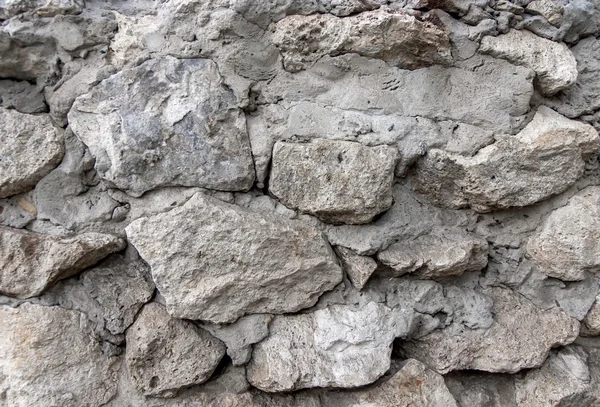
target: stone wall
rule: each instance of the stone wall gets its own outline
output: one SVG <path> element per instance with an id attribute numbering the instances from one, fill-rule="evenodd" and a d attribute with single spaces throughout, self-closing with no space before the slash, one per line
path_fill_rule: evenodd
<path id="1" fill-rule="evenodd" d="M 600 26 L 600 1 L 591 0 L 163 0 L 0 0 L 0 407 L 423 407 L 600 406 Z"/>

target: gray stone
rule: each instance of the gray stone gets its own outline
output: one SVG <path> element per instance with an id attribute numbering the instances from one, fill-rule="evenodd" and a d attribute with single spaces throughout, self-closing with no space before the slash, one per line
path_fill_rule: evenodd
<path id="1" fill-rule="evenodd" d="M 495 143 L 482 149 L 472 157 L 465 157 L 439 150 L 431 150 L 424 159 L 419 162 L 413 183 L 415 190 L 427 196 L 438 205 L 454 208 L 469 206 L 477 211 L 484 212 L 497 208 L 505 208 L 530 205 L 562 192 L 575 183 L 583 174 L 586 159 L 598 149 L 598 134 L 594 128 L 589 125 L 568 119 L 546 107 L 540 106 L 533 120 L 520 132 L 515 136 L 497 136 Z"/>
<path id="2" fill-rule="evenodd" d="M 77 98 L 68 116 L 72 130 L 88 147 L 96 160 L 95 167 L 100 176 L 136 197 L 159 186 L 196 186 L 222 190 L 248 190 L 254 181 L 254 171 L 243 113 L 237 106 L 235 97 L 225 86 L 215 63 L 204 59 L 177 59 L 170 56 L 148 61 L 135 68 L 128 68 L 103 81 L 88 94 Z"/>
<path id="3" fill-rule="evenodd" d="M 459 234 L 443 231 L 437 233 L 421 236 L 413 240 L 401 241 L 393 244 L 386 249 L 378 253 L 377 257 L 380 262 L 393 269 L 395 276 L 411 273 L 421 278 L 435 278 L 461 275 L 465 272 L 478 271 L 484 268 L 487 264 L 487 242 L 482 238 L 472 234 Z"/>
<path id="4" fill-rule="evenodd" d="M 39 295 L 58 280 L 71 276 L 94 264 L 111 253 L 122 249 L 125 245 L 123 240 L 112 235 L 90 232 L 68 237 L 61 237 L 34 233 L 22 230 L 0 227 L 0 293 L 17 298 L 27 298 Z"/>
<path id="5" fill-rule="evenodd" d="M 40 89 L 26 81 L 22 81 L 0 80 L 0 106 L 7 108 L 13 108 L 19 112 L 28 114 L 35 113 L 42 113 L 48 111 L 48 107 L 45 103 L 43 94 Z"/>
<path id="6" fill-rule="evenodd" d="M 459 406 L 464 407 L 476 406 L 495 407 L 516 407 L 516 402 L 514 376 L 506 374 L 488 373 L 477 371 L 455 371 L 444 376 L 445 382 L 449 390 L 455 398 Z"/>
<path id="7" fill-rule="evenodd" d="M 316 216 L 323 221 L 331 223 L 361 224 L 370 222 L 376 215 L 388 209 L 392 204 L 392 186 L 395 167 L 398 155 L 395 149 L 387 146 L 367 147 L 357 143 L 342 141 L 315 140 L 310 143 L 291 143 L 279 142 L 275 144 L 273 151 L 271 177 L 269 183 L 269 191 L 285 205 Z"/>
<path id="8" fill-rule="evenodd" d="M 128 329 L 126 339 L 127 343 L 126 352 L 127 367 L 133 382 L 139 391 L 145 395 L 159 397 L 173 397 L 183 388 L 203 383 L 209 379 L 225 353 L 225 347 L 222 342 L 215 338 L 207 332 L 195 326 L 190 322 L 176 319 L 171 317 L 162 306 L 156 303 L 150 303 L 145 306 L 132 326 Z"/>
<path id="9" fill-rule="evenodd" d="M 0 19 L 7 19 L 24 12 L 31 11 L 41 16 L 50 17 L 61 14 L 77 14 L 81 12 L 85 4 L 82 0 L 3 0 L 0 4 Z"/>
<path id="10" fill-rule="evenodd" d="M 3 405 L 7 407 L 30 406 L 57 406 L 72 407 L 105 405 L 116 393 L 117 385 L 118 358 L 103 354 L 101 346 L 90 333 L 90 327 L 84 314 L 55 307 L 48 307 L 31 304 L 24 304 L 17 308 L 0 306 L 0 321 L 5 333 L 0 336 L 0 389 Z"/>
<path id="11" fill-rule="evenodd" d="M 480 52 L 486 53 L 498 58 L 504 58 L 516 64 L 525 66 L 534 70 L 536 74 L 536 83 L 544 94 L 552 95 L 573 85 L 577 78 L 577 63 L 574 56 L 566 45 L 558 43 L 539 37 L 528 31 L 512 29 L 506 34 L 495 37 L 488 36 L 483 38 L 481 42 Z"/>
<path id="12" fill-rule="evenodd" d="M 154 281 L 166 300 L 169 313 L 179 318 L 200 319 L 216 323 L 229 323 L 248 313 L 273 313 L 294 312 L 313 305 L 322 293 L 331 289 L 342 280 L 342 272 L 330 247 L 320 232 L 306 224 L 274 215 L 256 213 L 197 193 L 184 205 L 167 213 L 137 220 L 126 228 L 128 238 L 151 267 Z"/>
<path id="13" fill-rule="evenodd" d="M 469 329 L 457 324 L 435 331 L 424 337 L 403 344 L 403 348 L 408 357 L 417 358 L 441 374 L 454 370 L 472 369 L 493 372 L 515 373 L 521 370 L 540 366 L 546 358 L 551 348 L 572 343 L 577 337 L 579 330 L 579 323 L 559 310 L 542 310 L 537 308 L 526 299 L 508 289 L 493 288 L 486 292 L 493 298 L 494 324 L 488 329 Z"/>
<path id="14" fill-rule="evenodd" d="M 575 0 L 563 1 L 563 22 L 559 30 L 554 37 L 553 40 L 559 41 L 563 40 L 568 43 L 575 43 L 581 38 L 597 33 L 600 29 L 600 8 L 595 0 Z"/>
<path id="15" fill-rule="evenodd" d="M 596 299 L 594 303 L 585 317 L 582 322 L 580 336 L 600 336 L 600 294 Z"/>
<path id="16" fill-rule="evenodd" d="M 414 16 L 398 11 L 381 9 L 374 11 L 369 11 L 343 18 L 339 18 L 328 14 L 298 15 L 288 16 L 270 27 L 272 41 L 282 53 L 285 70 L 296 72 L 311 66 L 314 62 L 325 55 L 335 56 L 346 53 L 354 53 L 367 57 L 381 59 L 393 66 L 408 69 L 415 69 L 436 64 L 448 65 L 452 63 L 449 38 L 447 32 L 431 23 L 417 20 Z"/>
<path id="17" fill-rule="evenodd" d="M 373 258 L 365 256 L 360 256 L 351 250 L 341 246 L 336 246 L 335 251 L 339 258 L 343 269 L 356 289 L 361 290 L 365 285 L 370 277 L 377 268 L 377 263 Z"/>
<path id="18" fill-rule="evenodd" d="M 37 116 L 20 113 L 14 110 L 0 108 L 0 120 L 3 126 L 0 138 L 0 198 L 6 197 L 27 191 L 59 164 L 64 154 L 64 149 L 62 135 L 53 125 L 47 116 Z"/>
<path id="19" fill-rule="evenodd" d="M 570 199 L 567 205 L 552 212 L 527 243 L 527 255 L 539 265 L 540 271 L 551 277 L 558 278 L 565 281 L 573 281 L 582 280 L 591 273 L 600 272 L 600 263 L 598 259 L 600 252 L 600 230 L 600 219 L 597 208 L 600 204 L 600 187 L 588 187 Z"/>
<path id="20" fill-rule="evenodd" d="M 526 10 L 528 13 L 541 15 L 551 24 L 557 27 L 561 26 L 563 17 L 562 16 L 563 10 L 561 6 L 552 0 L 535 0 L 527 4 Z"/>
<path id="21" fill-rule="evenodd" d="M 0 223 L 1 225 L 19 229 L 25 227 L 30 222 L 36 218 L 37 213 L 37 209 L 27 194 L 23 194 L 12 196 L 12 197 L 0 200 Z"/>

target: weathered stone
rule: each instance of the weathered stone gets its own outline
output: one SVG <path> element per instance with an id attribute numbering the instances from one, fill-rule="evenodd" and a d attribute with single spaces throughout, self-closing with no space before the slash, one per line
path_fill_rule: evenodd
<path id="1" fill-rule="evenodd" d="M 398 371 L 386 380 L 368 388 L 356 391 L 336 392 L 332 391 L 324 393 L 322 397 L 323 407 L 335 407 L 339 406 L 350 407 L 361 407 L 366 406 L 389 407 L 409 406 L 414 407 L 457 407 L 456 401 L 445 385 L 443 377 L 428 368 L 418 360 L 409 359 L 401 363 Z"/>
<path id="2" fill-rule="evenodd" d="M 288 316 L 275 316 L 269 327 L 270 335 L 254 347 L 252 358 L 248 366 L 248 380 L 254 386 L 267 392 L 287 391 L 315 387 L 355 387 L 371 383 L 383 375 L 390 368 L 391 345 L 400 328 L 393 321 L 394 316 L 388 306 L 371 302 L 362 308 L 354 309 L 348 306 L 341 305 L 319 310 L 313 313 Z"/>
<path id="3" fill-rule="evenodd" d="M 117 386 L 118 359 L 103 354 L 101 346 L 90 333 L 90 328 L 85 315 L 79 312 L 66 310 L 59 307 L 48 307 L 31 304 L 24 304 L 17 308 L 0 306 L 0 324 L 3 328 L 3 333 L 0 337 L 0 393 L 2 397 L 2 404 L 7 407 L 30 406 L 57 406 L 72 407 L 105 405 L 115 394 Z"/>
<path id="4" fill-rule="evenodd" d="M 515 381 L 517 407 L 538 407 L 572 405 L 577 406 L 594 406 L 600 404 L 600 400 L 586 393 L 590 390 L 590 374 L 587 364 L 587 355 L 580 347 L 568 347 L 560 350 L 551 352 L 546 361 L 540 368 L 529 371 L 522 377 L 517 377 Z"/>
<path id="5" fill-rule="evenodd" d="M 296 72 L 306 68 L 325 55 L 334 56 L 347 53 L 354 53 L 367 57 L 381 59 L 393 66 L 408 69 L 415 69 L 436 64 L 451 65 L 452 59 L 450 42 L 447 32 L 431 23 L 417 20 L 414 16 L 398 11 L 379 9 L 344 18 L 340 18 L 327 14 L 299 15 L 289 16 L 274 24 L 271 28 L 273 43 L 281 50 L 285 69 L 291 72 Z"/>
<path id="6" fill-rule="evenodd" d="M 90 232 L 70 237 L 62 237 L 38 234 L 23 230 L 0 227 L 0 293 L 17 298 L 26 298 L 39 295 L 58 280 L 71 276 L 94 264 L 111 253 L 122 249 L 125 245 L 123 240 L 115 236 L 106 234 Z"/>
<path id="7" fill-rule="evenodd" d="M 535 0 L 526 5 L 526 9 L 529 13 L 542 15 L 549 23 L 557 27 L 560 27 L 562 20 L 562 13 L 563 11 L 561 6 L 552 0 Z"/>
<path id="8" fill-rule="evenodd" d="M 599 295 L 582 322 L 580 334 L 582 336 L 600 336 L 600 295 Z"/>
<path id="9" fill-rule="evenodd" d="M 0 223 L 1 225 L 19 229 L 25 227 L 30 222 L 36 218 L 37 210 L 27 195 L 17 195 L 4 199 L 0 200 Z"/>
<path id="10" fill-rule="evenodd" d="M 125 69 L 102 82 L 86 95 L 77 98 L 68 116 L 72 130 L 88 147 L 96 160 L 95 168 L 102 177 L 135 196 L 160 186 L 196 186 L 222 190 L 248 190 L 254 181 L 254 172 L 243 112 L 237 107 L 235 97 L 225 86 L 215 63 L 204 59 L 177 59 L 170 56 L 148 61 L 137 67 Z"/>
<path id="11" fill-rule="evenodd" d="M 233 322 L 244 314 L 293 312 L 313 305 L 322 293 L 331 289 L 342 280 L 342 272 L 331 249 L 321 233 L 309 225 L 275 215 L 259 214 L 197 193 L 184 205 L 167 213 L 137 220 L 126 228 L 128 237 L 151 267 L 154 281 L 166 300 L 168 312 L 177 317 L 204 320 L 216 323 Z"/>
<path id="12" fill-rule="evenodd" d="M 0 80 L 0 106 L 7 108 L 13 108 L 19 112 L 28 114 L 35 113 L 42 113 L 48 111 L 48 107 L 45 103 L 43 94 L 37 86 L 33 85 L 26 81 L 22 81 Z"/>
<path id="13" fill-rule="evenodd" d="M 380 262 L 392 268 L 396 277 L 411 272 L 421 278 L 434 278 L 460 275 L 465 272 L 482 270 L 487 264 L 487 251 L 488 245 L 485 240 L 475 235 L 459 235 L 442 231 L 442 233 L 422 236 L 410 241 L 401 241 L 393 244 L 385 250 L 378 253 L 377 257 Z"/>
<path id="14" fill-rule="evenodd" d="M 127 367 L 132 380 L 139 391 L 146 395 L 160 397 L 173 397 L 183 388 L 199 384 L 208 380 L 225 354 L 225 347 L 223 343 L 205 331 L 196 327 L 190 322 L 176 319 L 171 317 L 162 306 L 156 303 L 150 303 L 145 306 L 133 325 L 128 329 L 126 338 L 127 342 L 126 353 Z"/>
<path id="15" fill-rule="evenodd" d="M 535 307 L 526 299 L 508 289 L 493 288 L 488 291 L 494 302 L 493 310 L 494 322 L 489 329 L 470 329 L 454 324 L 441 330 L 437 330 L 422 338 L 404 343 L 403 348 L 407 355 L 422 361 L 441 374 L 454 370 L 472 369 L 492 372 L 501 372 L 514 373 L 524 369 L 540 366 L 546 358 L 550 349 L 557 346 L 566 345 L 574 341 L 579 331 L 579 323 L 559 310 L 542 310 Z"/>
<path id="16" fill-rule="evenodd" d="M 316 140 L 311 143 L 293 143 L 279 142 L 274 145 L 269 191 L 285 205 L 316 216 L 325 222 L 355 224 L 368 223 L 378 214 L 388 209 L 392 204 L 392 188 L 397 151 L 390 146 L 366 147 L 361 144 L 343 141 Z"/>
<path id="17" fill-rule="evenodd" d="M 84 6 L 84 2 L 81 0 L 3 0 L 0 4 L 0 19 L 7 19 L 24 12 L 28 11 L 32 11 L 42 16 L 49 17 L 61 14 L 76 14 L 81 12 Z"/>
<path id="18" fill-rule="evenodd" d="M 447 387 L 461 407 L 477 406 L 494 407 L 516 407 L 516 402 L 514 380 L 514 376 L 506 374 L 490 373 L 486 373 L 478 371 L 456 371 L 444 376 Z"/>
<path id="19" fill-rule="evenodd" d="M 377 267 L 377 263 L 373 258 L 365 256 L 360 256 L 351 250 L 341 246 L 335 247 L 335 251 L 340 259 L 343 268 L 353 285 L 359 290 L 363 288 Z"/>
<path id="20" fill-rule="evenodd" d="M 227 348 L 227 354 L 231 359 L 234 366 L 244 365 L 249 362 L 252 352 L 252 345 L 261 341 L 267 337 L 269 333 L 268 326 L 272 319 L 272 315 L 260 314 L 255 314 L 242 317 L 232 324 L 227 325 L 207 324 L 202 324 L 202 327 L 208 331 L 214 336 L 224 342 Z"/>
<path id="21" fill-rule="evenodd" d="M 558 278 L 565 281 L 573 281 L 582 280 L 591 273 L 600 272 L 600 217 L 598 210 L 600 203 L 600 187 L 588 187 L 570 199 L 567 205 L 557 209 L 550 214 L 546 220 L 531 237 L 527 244 L 527 255 L 539 265 L 540 271 L 551 277 Z"/>
<path id="22" fill-rule="evenodd" d="M 566 45 L 558 43 L 539 37 L 532 33 L 524 30 L 512 30 L 505 34 L 495 37 L 488 36 L 483 38 L 481 42 L 480 52 L 486 53 L 498 58 L 504 58 L 516 64 L 522 65 L 532 69 L 536 72 L 536 80 L 542 92 L 548 95 L 552 95 L 574 84 L 577 78 L 577 63 L 574 56 Z"/>
<path id="23" fill-rule="evenodd" d="M 0 78 L 7 78 L 21 80 L 33 80 L 39 77 L 43 78 L 55 75 L 58 71 L 58 58 L 55 46 L 50 39 L 38 39 L 31 45 L 24 44 L 13 36 L 3 28 L 0 31 L 0 52 L 2 55 L 0 62 Z"/>
<path id="24" fill-rule="evenodd" d="M 14 110 L 0 108 L 0 121 L 2 125 L 2 132 L 0 136 L 0 199 L 29 190 L 41 179 L 60 163 L 64 153 L 64 148 L 61 134 L 54 127 L 47 116 L 37 116 L 20 113 Z"/>
<path id="25" fill-rule="evenodd" d="M 568 119 L 546 107 L 540 106 L 533 120 L 520 132 L 515 136 L 498 136 L 495 143 L 482 149 L 474 157 L 465 157 L 439 150 L 431 150 L 424 159 L 419 162 L 413 183 L 415 190 L 429 197 L 434 203 L 446 207 L 457 208 L 468 206 L 478 211 L 483 212 L 496 208 L 507 208 L 517 206 L 527 206 L 562 192 L 575 183 L 583 174 L 586 157 L 598 150 L 598 134 L 592 126 Z"/>

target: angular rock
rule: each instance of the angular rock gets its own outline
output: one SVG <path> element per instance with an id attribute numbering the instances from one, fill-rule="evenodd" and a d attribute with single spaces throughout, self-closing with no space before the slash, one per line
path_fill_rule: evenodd
<path id="1" fill-rule="evenodd" d="M 515 407 L 516 403 L 514 379 L 514 376 L 506 374 L 490 373 L 486 373 L 478 371 L 456 371 L 444 376 L 447 387 L 461 407 L 475 406 L 498 407 Z"/>
<path id="2" fill-rule="evenodd" d="M 163 397 L 174 397 L 181 389 L 202 383 L 208 380 L 218 365 L 225 353 L 225 348 L 224 344 L 204 330 L 195 326 L 191 322 L 176 319 L 171 317 L 162 306 L 156 303 L 150 303 L 145 306 L 133 325 L 128 329 L 126 337 L 127 344 L 126 351 L 127 367 L 133 382 L 139 391 L 148 396 Z"/>
<path id="3" fill-rule="evenodd" d="M 100 176 L 136 197 L 159 186 L 197 186 L 220 190 L 248 190 L 254 181 L 254 172 L 243 112 L 238 108 L 235 96 L 225 85 L 215 63 L 204 59 L 178 59 L 167 56 L 147 61 L 135 68 L 128 68 L 103 81 L 89 93 L 77 98 L 68 116 L 71 129 L 87 146 L 96 160 L 95 167 Z"/>
<path id="4" fill-rule="evenodd" d="M 600 269 L 600 216 L 598 209 L 600 202 L 600 187 L 588 187 L 581 191 L 570 199 L 567 205 L 557 209 L 551 213 L 545 221 L 530 238 L 527 244 L 527 255 L 538 264 L 541 272 L 549 276 L 566 281 L 576 281 L 585 279 L 590 273 L 597 273 Z"/>
<path id="5" fill-rule="evenodd" d="M 0 324 L 3 328 L 3 333 L 0 337 L 0 393 L 2 397 L 2 404 L 8 407 L 25 406 L 57 406 L 72 407 L 104 405 L 116 394 L 117 386 L 118 358 L 104 355 L 100 345 L 90 332 L 90 328 L 85 315 L 79 312 L 66 310 L 59 307 L 48 307 L 31 304 L 23 304 L 16 309 L 0 305 Z"/>
<path id="6" fill-rule="evenodd" d="M 348 276 L 348 277 L 356 289 L 361 290 L 365 285 L 377 267 L 376 261 L 370 257 L 357 255 L 354 251 L 341 246 L 335 247 L 335 251 L 340 259 L 342 267 Z"/>
<path id="7" fill-rule="evenodd" d="M 456 208 L 468 206 L 480 212 L 490 211 L 495 208 L 503 208 L 527 206 L 562 192 L 572 185 L 583 175 L 585 159 L 598 150 L 599 142 L 598 134 L 592 126 L 568 119 L 546 107 L 540 106 L 532 121 L 520 132 L 515 136 L 498 136 L 495 143 L 482 149 L 472 157 L 466 157 L 439 150 L 432 150 L 419 162 L 413 182 L 414 190 L 428 196 L 435 204 L 445 207 Z"/>
<path id="8" fill-rule="evenodd" d="M 526 8 L 527 12 L 533 14 L 537 14 L 541 15 L 551 24 L 557 27 L 560 27 L 563 18 L 562 16 L 563 10 L 561 6 L 552 0 L 534 0 L 529 3 Z"/>
<path id="9" fill-rule="evenodd" d="M 600 336 L 600 295 L 599 295 L 582 322 L 580 334 L 582 336 Z"/>
<path id="10" fill-rule="evenodd" d="M 488 245 L 484 238 L 474 235 L 460 235 L 444 232 L 436 234 L 425 235 L 410 241 L 401 241 L 393 244 L 383 251 L 379 252 L 377 256 L 379 261 L 394 270 L 394 276 L 399 276 L 408 273 L 412 273 L 419 277 L 425 279 L 460 275 L 465 272 L 482 270 L 487 264 L 487 253 Z"/>
<path id="11" fill-rule="evenodd" d="M 567 347 L 560 350 L 551 352 L 547 360 L 540 368 L 529 371 L 522 377 L 517 377 L 515 381 L 517 406 L 525 407 L 568 406 L 594 406 L 600 404 L 600 399 L 587 394 L 590 389 L 590 374 L 587 364 L 587 355 L 580 347 Z"/>
<path id="12" fill-rule="evenodd" d="M 479 51 L 493 56 L 497 58 L 502 58 L 516 64 L 525 66 L 535 71 L 537 84 L 545 95 L 552 95 L 573 85 L 577 78 L 577 63 L 574 56 L 566 45 L 542 38 L 528 31 L 511 29 L 508 33 L 495 37 L 487 36 L 482 39 Z"/>
<path id="13" fill-rule="evenodd" d="M 21 80 L 35 80 L 38 78 L 47 78 L 56 75 L 59 70 L 58 64 L 59 60 L 55 45 L 51 39 L 45 38 L 40 38 L 36 35 L 32 36 L 36 39 L 30 44 L 24 43 L 4 29 L 0 29 L 0 53 L 3 57 L 0 61 L 0 78 L 7 78 Z"/>
<path id="14" fill-rule="evenodd" d="M 297 72 L 311 66 L 316 61 L 326 55 L 334 56 L 347 53 L 355 53 L 366 57 L 380 59 L 394 66 L 406 69 L 415 69 L 436 64 L 448 65 L 452 64 L 451 46 L 447 32 L 429 22 L 423 22 L 408 14 L 397 11 L 380 9 L 365 12 L 352 16 L 341 18 L 328 14 L 298 15 L 288 16 L 271 26 L 272 41 L 279 49 L 282 54 L 285 69 L 291 72 Z"/>
<path id="15" fill-rule="evenodd" d="M 37 86 L 33 85 L 26 81 L 22 81 L 0 80 L 0 106 L 7 108 L 13 108 L 19 112 L 28 114 L 35 113 L 42 113 L 48 111 L 48 107 L 45 103 L 43 94 Z"/>
<path id="16" fill-rule="evenodd" d="M 41 16 L 50 17 L 61 14 L 76 14 L 81 12 L 85 4 L 82 0 L 4 0 L 0 5 L 0 19 L 8 19 L 18 14 L 28 11 L 32 11 Z"/>
<path id="17" fill-rule="evenodd" d="M 422 338 L 404 343 L 403 348 L 408 357 L 417 358 L 441 374 L 456 370 L 472 369 L 493 372 L 515 373 L 521 370 L 540 366 L 546 358 L 550 349 L 557 346 L 566 345 L 574 341 L 579 333 L 579 323 L 559 310 L 544 310 L 536 308 L 526 299 L 508 289 L 493 288 L 488 291 L 494 302 L 493 310 L 494 322 L 489 329 L 468 329 L 456 324 L 434 332 Z"/>
<path id="18" fill-rule="evenodd" d="M 59 164 L 64 154 L 64 149 L 62 137 L 58 130 L 54 128 L 48 116 L 37 116 L 20 113 L 14 110 L 0 108 L 0 123 L 2 123 L 2 131 L 0 135 L 0 198 L 6 197 L 27 191 Z"/>
<path id="19" fill-rule="evenodd" d="M 287 316 L 275 316 L 269 327 L 270 335 L 254 347 L 252 358 L 248 366 L 247 375 L 250 384 L 264 391 L 271 392 L 288 391 L 316 387 L 356 387 L 374 382 L 390 368 L 391 346 L 400 329 L 393 321 L 394 316 L 388 306 L 371 302 L 365 306 L 357 309 L 343 305 L 332 306 L 312 313 Z"/>
<path id="20" fill-rule="evenodd" d="M 166 300 L 168 312 L 175 317 L 204 320 L 215 323 L 232 323 L 244 314 L 294 312 L 313 305 L 323 292 L 330 290 L 342 280 L 342 272 L 336 261 L 334 253 L 321 233 L 309 225 L 274 215 L 256 213 L 197 193 L 184 205 L 167 213 L 136 220 L 126 228 L 128 238 L 138 250 L 142 258 L 151 265 L 154 282 Z"/>
<path id="21" fill-rule="evenodd" d="M 325 222 L 355 224 L 368 223 L 378 214 L 388 209 L 392 204 L 392 187 L 395 167 L 398 156 L 396 150 L 390 146 L 367 147 L 357 143 L 342 141 L 316 140 L 310 143 L 295 143 L 277 142 L 273 149 L 271 177 L 269 183 L 269 191 L 285 205 L 316 216 Z"/>
<path id="22" fill-rule="evenodd" d="M 116 236 L 94 232 L 84 233 L 70 237 L 62 237 L 40 234 L 22 230 L 0 227 L 0 293 L 11 297 L 24 298 L 34 297 L 39 295 L 58 280 L 69 277 L 96 263 L 111 253 L 125 248 L 125 242 Z"/>
<path id="23" fill-rule="evenodd" d="M 457 407 L 456 401 L 446 386 L 443 377 L 428 368 L 420 362 L 414 359 L 409 359 L 401 363 L 399 370 L 392 376 L 386 380 L 371 387 L 355 391 L 336 392 L 332 391 L 324 393 L 321 398 L 324 407 L 335 407 L 339 406 L 350 407 L 364 407 L 368 406 L 387 407 L 409 406 L 414 407 Z"/>

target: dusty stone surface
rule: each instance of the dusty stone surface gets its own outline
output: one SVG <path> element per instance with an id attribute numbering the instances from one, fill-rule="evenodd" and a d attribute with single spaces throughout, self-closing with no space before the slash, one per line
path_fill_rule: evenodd
<path id="1" fill-rule="evenodd" d="M 55 128 L 47 116 L 37 116 L 20 113 L 14 110 L 0 108 L 0 122 L 4 123 L 0 139 L 0 198 L 6 197 L 24 192 L 32 188 L 41 179 L 60 163 L 64 153 L 63 139 L 59 130 Z"/>
<path id="2" fill-rule="evenodd" d="M 449 65 L 453 62 L 450 50 L 450 42 L 447 32 L 431 23 L 423 22 L 408 14 L 381 9 L 362 13 L 344 19 L 327 14 L 317 14 L 306 16 L 289 16 L 275 23 L 271 28 L 273 44 L 282 52 L 285 69 L 291 72 L 297 72 L 307 67 L 325 55 L 338 55 L 346 53 L 355 53 L 362 56 L 380 59 L 394 66 L 406 69 L 415 69 L 436 64 Z"/>
<path id="3" fill-rule="evenodd" d="M 582 322 L 580 334 L 582 336 L 600 336 L 600 300 L 597 296 L 596 300 L 585 317 Z"/>
<path id="4" fill-rule="evenodd" d="M 488 53 L 498 58 L 504 58 L 516 64 L 526 66 L 536 71 L 536 80 L 542 92 L 548 95 L 552 95 L 573 85 L 577 78 L 577 63 L 573 55 L 565 44 L 561 44 L 541 38 L 527 31 L 510 30 L 508 33 L 495 37 L 488 36 L 483 38 L 479 52 Z"/>
<path id="5" fill-rule="evenodd" d="M 514 376 L 509 374 L 489 373 L 474 371 L 455 371 L 444 376 L 445 383 L 449 390 L 456 400 L 459 406 L 476 406 L 480 405 L 494 407 L 513 407 L 517 405 L 516 402 Z"/>
<path id="6" fill-rule="evenodd" d="M 0 321 L 5 330 L 0 340 L 0 370 L 3 379 L 0 385 L 0 393 L 6 406 L 11 407 L 27 405 L 59 405 L 63 406 L 102 405 L 106 403 L 117 393 L 118 358 L 103 354 L 101 346 L 92 336 L 84 314 L 76 311 L 70 311 L 57 307 L 48 307 L 31 304 L 23 304 L 18 309 L 0 305 Z"/>
<path id="7" fill-rule="evenodd" d="M 340 246 L 335 247 L 335 251 L 339 258 L 342 266 L 348 277 L 354 286 L 359 290 L 363 288 L 367 282 L 369 278 L 377 268 L 377 263 L 373 258 L 365 256 L 360 256 L 351 250 Z"/>
<path id="8" fill-rule="evenodd" d="M 370 222 L 374 216 L 388 209 L 392 203 L 392 188 L 394 169 L 397 159 L 397 151 L 387 146 L 367 147 L 360 144 L 342 141 L 315 140 L 311 143 L 301 144 L 279 142 L 275 144 L 273 151 L 271 177 L 269 183 L 269 191 L 285 205 L 313 215 L 326 222 L 331 223 L 361 224 Z"/>
<path id="9" fill-rule="evenodd" d="M 505 208 L 530 205 L 562 192 L 575 183 L 583 174 L 586 157 L 598 150 L 598 133 L 592 126 L 568 119 L 546 107 L 541 106 L 532 121 L 520 132 L 515 136 L 498 136 L 495 143 L 482 149 L 472 157 L 465 157 L 440 150 L 431 150 L 419 164 L 415 175 L 414 184 L 415 190 L 431 198 L 437 205 L 455 208 L 469 206 L 477 211 L 484 212 L 496 208 Z"/>
<path id="10" fill-rule="evenodd" d="M 127 368 L 136 387 L 145 395 L 161 397 L 173 397 L 180 389 L 205 382 L 211 376 L 225 352 L 225 347 L 222 342 L 215 338 L 206 331 L 196 327 L 190 322 L 172 318 L 160 304 L 150 303 L 144 307 L 133 325 L 128 329 L 126 338 L 127 342 L 126 354 Z"/>
<path id="11" fill-rule="evenodd" d="M 600 199 L 600 189 L 596 187 L 590 187 L 583 190 L 569 200 L 567 205 L 552 212 L 536 232 L 532 235 L 527 244 L 527 255 L 540 266 L 540 271 L 551 277 L 567 281 L 583 280 L 590 273 L 597 273 L 600 269 L 600 264 L 597 260 L 597 254 L 600 250 L 598 246 L 598 235 L 597 226 L 600 222 L 598 211 Z"/>
<path id="12" fill-rule="evenodd" d="M 0 293 L 17 298 L 26 298 L 40 295 L 46 289 L 57 281 L 71 276 L 94 264 L 111 253 L 124 248 L 124 241 L 116 236 L 98 233 L 85 233 L 71 237 L 62 237 L 34 233 L 0 226 Z"/>
<path id="13" fill-rule="evenodd" d="M 320 294 L 333 288 L 343 277 L 332 249 L 319 231 L 310 226 L 275 215 L 263 215 L 240 208 L 198 193 L 181 207 L 165 214 L 139 219 L 126 227 L 128 238 L 152 268 L 152 275 L 158 289 L 166 297 L 168 313 L 180 318 L 199 319 L 217 323 L 233 322 L 244 314 L 293 312 L 313 305 Z"/>
<path id="14" fill-rule="evenodd" d="M 148 61 L 136 68 L 127 69 L 103 81 L 88 94 L 78 97 L 69 114 L 69 122 L 73 131 L 88 147 L 96 160 L 95 167 L 102 177 L 135 196 L 157 187 L 174 185 L 206 187 L 219 190 L 247 190 L 255 178 L 243 114 L 236 105 L 235 97 L 225 86 L 214 62 L 202 59 L 179 60 L 170 56 Z"/>

